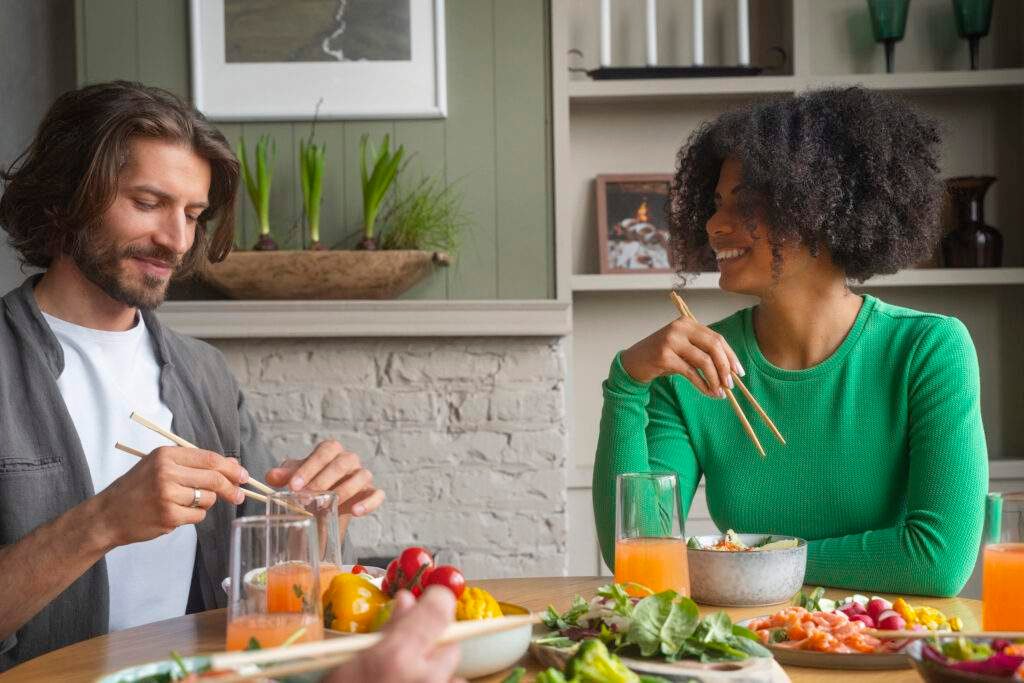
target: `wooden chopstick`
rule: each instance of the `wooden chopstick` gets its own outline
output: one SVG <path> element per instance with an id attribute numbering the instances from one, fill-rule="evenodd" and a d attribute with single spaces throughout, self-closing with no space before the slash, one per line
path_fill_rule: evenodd
<path id="1" fill-rule="evenodd" d="M 725 393 L 731 405 L 733 410 L 748 436 L 757 449 L 762 458 L 766 457 L 765 451 L 749 422 L 738 403 L 732 391 L 727 387 L 723 387 Z M 670 294 L 675 305 L 680 314 L 684 318 L 689 318 L 697 322 L 695 316 L 691 313 L 683 300 L 676 292 L 672 291 Z M 730 373 L 735 376 L 735 372 Z"/>
<path id="2" fill-rule="evenodd" d="M 270 662 L 286 662 L 297 659 L 307 659 L 310 661 L 294 662 L 274 666 L 247 674 L 238 674 L 217 679 L 225 683 L 250 680 L 257 678 L 271 678 L 327 668 L 343 663 L 359 653 L 379 643 L 384 636 L 379 633 L 353 635 L 335 639 L 248 652 L 230 653 L 218 653 L 210 656 L 211 668 L 218 669 Z M 459 642 L 472 638 L 497 633 L 538 623 L 542 620 L 539 614 L 529 614 L 481 620 L 457 622 L 449 625 L 436 642 L 438 646 Z"/>
<path id="3" fill-rule="evenodd" d="M 148 454 L 139 450 L 126 445 L 120 442 L 115 442 L 115 448 L 136 457 L 143 458 L 147 456 Z M 239 488 L 245 496 L 255 500 L 267 503 L 268 500 L 266 496 L 257 493 L 243 487 Z M 302 510 L 303 514 L 310 515 L 307 511 Z"/>
<path id="4" fill-rule="evenodd" d="M 1003 639 L 1009 640 L 1024 639 L 1024 631 L 926 631 L 865 629 L 863 632 L 874 637 L 887 640 L 918 639 L 937 637 L 949 638 L 954 637 Z"/>
<path id="5" fill-rule="evenodd" d="M 774 423 L 767 414 L 745 385 L 742 379 L 736 371 L 731 369 L 731 374 L 741 391 L 776 437 L 784 446 L 786 441 Z M 672 291 L 671 294 L 677 307 L 683 315 L 687 316 L 695 322 L 699 322 L 696 317 L 682 298 L 677 292 Z"/>
<path id="6" fill-rule="evenodd" d="M 157 424 L 134 412 L 130 416 L 132 420 L 153 431 L 163 436 L 181 447 L 186 448 L 197 449 L 198 447 L 179 436 L 163 428 Z M 276 493 L 276 490 L 256 479 L 250 478 L 248 483 L 254 488 L 268 495 Z"/>
<path id="7" fill-rule="evenodd" d="M 1024 502 L 1024 490 L 1019 492 L 1009 492 L 1001 494 L 1004 501 L 1017 502 Z"/>

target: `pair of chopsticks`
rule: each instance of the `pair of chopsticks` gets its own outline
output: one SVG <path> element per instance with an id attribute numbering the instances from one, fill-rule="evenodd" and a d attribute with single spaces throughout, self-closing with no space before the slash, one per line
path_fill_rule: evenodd
<path id="1" fill-rule="evenodd" d="M 786 441 L 774 423 L 746 387 L 741 378 L 735 370 L 730 370 L 732 377 L 739 388 L 780 442 L 785 445 Z M 748 436 L 759 452 L 762 458 L 766 456 L 764 449 L 739 405 L 731 389 L 727 387 L 723 387 L 734 412 L 738 418 Z M 675 291 L 671 291 L 670 295 L 681 317 L 690 319 L 699 324 L 699 322 L 685 302 Z"/>
<path id="2" fill-rule="evenodd" d="M 235 668 L 245 665 L 255 665 L 274 662 L 274 666 L 244 674 L 238 674 L 217 678 L 222 683 L 231 683 L 259 679 L 273 678 L 330 668 L 346 662 L 362 651 L 378 644 L 384 636 L 380 633 L 353 635 L 335 639 L 246 652 L 218 653 L 210 656 L 211 669 Z M 445 645 L 538 623 L 542 620 L 540 614 L 529 614 L 481 620 L 456 622 L 449 625 L 436 641 L 437 646 Z"/>
<path id="3" fill-rule="evenodd" d="M 968 638 L 984 638 L 1014 640 L 1024 639 L 1024 631 L 926 631 L 865 629 L 863 633 L 877 638 L 889 640 L 920 639 L 936 637 L 949 638 L 963 637 Z"/>
<path id="4" fill-rule="evenodd" d="M 164 429 L 161 426 L 134 412 L 129 416 L 135 422 L 163 436 L 177 445 L 184 448 L 198 449 L 198 447 L 174 433 Z M 146 453 L 117 441 L 115 448 L 131 455 L 141 458 L 146 457 Z M 275 494 L 276 490 L 258 480 L 250 478 L 248 482 L 251 486 L 268 495 Z M 267 497 L 243 487 L 239 487 L 246 497 L 265 503 L 269 502 Z M 313 515 L 306 510 L 290 503 L 284 502 L 285 506 L 294 512 L 309 516 Z"/>

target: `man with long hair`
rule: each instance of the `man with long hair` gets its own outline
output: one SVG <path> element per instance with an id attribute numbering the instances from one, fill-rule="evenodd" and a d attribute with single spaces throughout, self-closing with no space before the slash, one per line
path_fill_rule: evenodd
<path id="1" fill-rule="evenodd" d="M 110 631 L 225 605 L 219 583 L 226 574 L 230 523 L 246 507 L 240 488 L 251 475 L 290 490 L 334 490 L 339 496 L 343 530 L 351 516 L 370 514 L 384 499 L 357 456 L 333 441 L 321 442 L 308 457 L 278 462 L 264 445 L 243 393 L 217 349 L 164 328 L 152 312 L 164 299 L 171 278 L 224 258 L 232 246 L 239 165 L 223 135 L 195 111 L 166 91 L 123 81 L 89 86 L 60 96 L 44 118 L 31 145 L 1 177 L 0 222 L 24 264 L 46 269 L 3 297 L 0 313 L 0 578 L 0 671 L 54 648 Z M 136 410 L 202 448 L 176 448 L 128 420 Z M 150 453 L 139 460 L 113 449 L 120 440 Z"/>

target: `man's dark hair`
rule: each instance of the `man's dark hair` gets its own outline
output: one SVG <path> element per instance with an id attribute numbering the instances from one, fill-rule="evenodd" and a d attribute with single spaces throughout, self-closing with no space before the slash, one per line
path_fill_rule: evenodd
<path id="1" fill-rule="evenodd" d="M 943 195 L 937 160 L 940 137 L 937 125 L 897 98 L 857 87 L 819 90 L 776 101 L 753 104 L 722 115 L 697 129 L 679 152 L 668 208 L 673 260 L 681 275 L 699 271 L 708 247 L 707 222 L 714 212 L 714 192 L 722 162 L 729 157 L 742 163 L 742 183 L 765 217 L 775 264 L 779 265 L 781 243 L 805 244 L 815 254 L 823 248 L 851 280 L 862 281 L 876 274 L 896 272 L 929 256 L 940 235 L 939 214 Z"/>
<path id="2" fill-rule="evenodd" d="M 234 229 L 234 205 L 239 179 L 239 164 L 224 136 L 199 113 L 166 90 L 121 80 L 87 86 L 61 95 L 50 108 L 30 145 L 7 170 L 0 173 L 5 186 L 0 201 L 0 224 L 9 234 L 9 241 L 25 265 L 47 268 L 57 254 L 74 254 L 116 198 L 119 172 L 129 160 L 131 140 L 139 138 L 161 140 L 186 146 L 211 165 L 209 205 L 198 218 L 195 243 L 183 261 L 179 274 L 189 273 L 211 261 L 221 261 L 232 248 Z M 207 235 L 207 223 L 220 219 L 214 234 Z"/>

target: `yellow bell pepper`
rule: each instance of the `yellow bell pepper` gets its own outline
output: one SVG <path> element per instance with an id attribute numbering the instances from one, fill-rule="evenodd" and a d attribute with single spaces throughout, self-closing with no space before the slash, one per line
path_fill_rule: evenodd
<path id="1" fill-rule="evenodd" d="M 503 617 L 500 607 L 494 597 L 485 590 L 477 587 L 466 587 L 456 604 L 456 619 L 460 621 Z"/>
<path id="2" fill-rule="evenodd" d="M 323 597 L 324 623 L 325 627 L 339 631 L 354 633 L 364 633 L 370 631 L 375 618 L 380 610 L 388 601 L 387 596 L 371 582 L 362 576 L 346 573 L 340 573 L 334 577 Z"/>
<path id="3" fill-rule="evenodd" d="M 912 606 L 901 597 L 899 597 L 894 601 L 892 609 L 894 610 L 902 616 L 908 626 L 918 623 L 918 618 Z"/>

